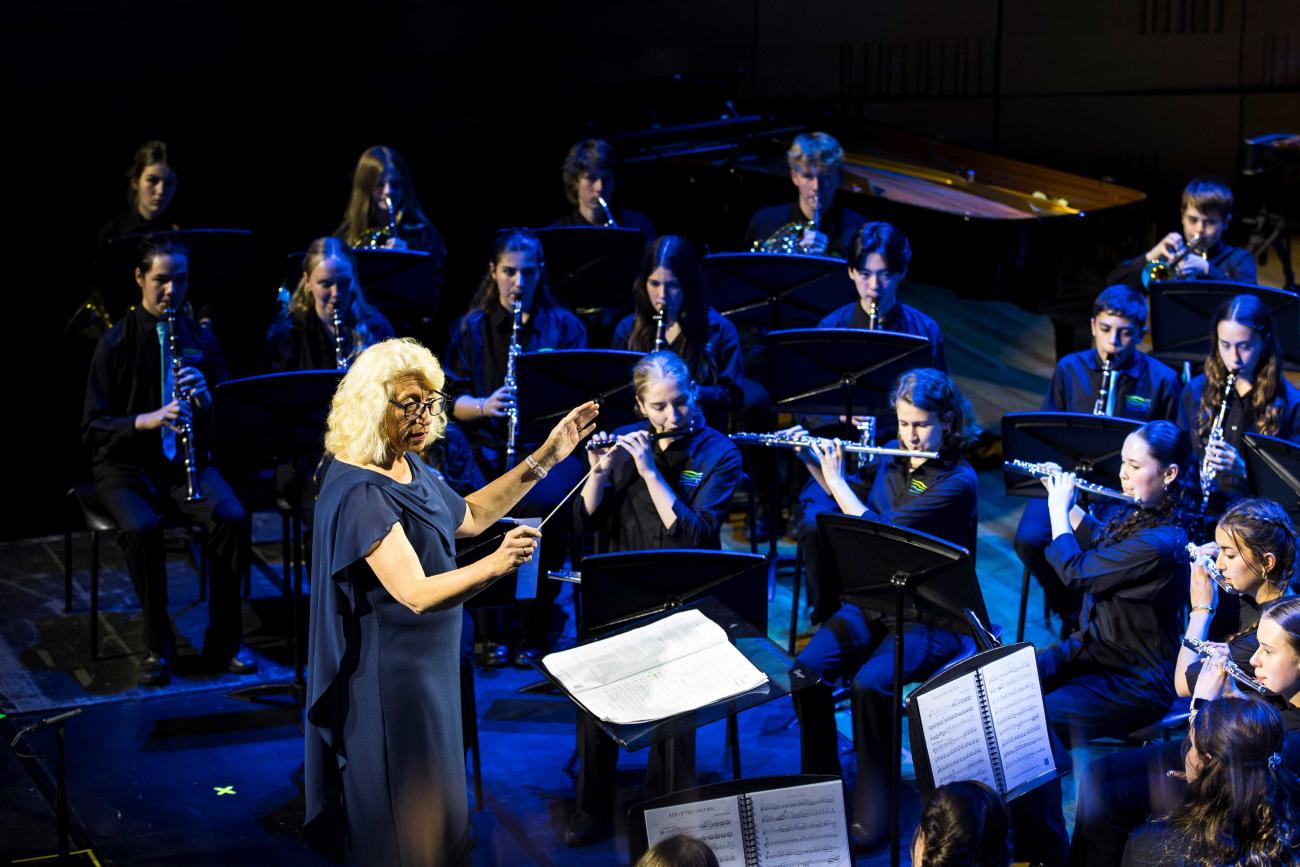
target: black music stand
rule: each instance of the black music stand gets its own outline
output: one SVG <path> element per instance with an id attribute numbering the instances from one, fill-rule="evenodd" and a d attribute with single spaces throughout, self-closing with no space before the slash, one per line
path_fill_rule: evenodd
<path id="1" fill-rule="evenodd" d="M 646 237 L 637 229 L 594 226 L 554 226 L 530 230 L 542 241 L 547 276 L 552 290 L 560 301 L 577 312 L 629 306 L 632 288 L 646 243 Z"/>
<path id="2" fill-rule="evenodd" d="M 357 278 L 368 301 L 376 306 L 396 327 L 414 318 L 423 321 L 431 320 L 438 310 L 440 288 L 432 254 L 424 251 L 361 247 L 353 249 L 358 271 Z M 284 266 L 282 284 L 291 294 L 301 278 L 305 250 L 288 254 Z"/>
<path id="3" fill-rule="evenodd" d="M 134 271 L 140 244 L 147 239 L 170 239 L 182 244 L 190 251 L 188 264 L 191 276 L 191 287 L 188 298 L 196 308 L 208 303 L 230 299 L 240 303 L 239 290 L 246 286 L 252 243 L 252 230 L 229 228 L 194 228 L 123 236 L 109 242 L 104 257 L 100 278 L 103 282 L 104 301 L 115 322 L 131 306 L 139 302 L 140 290 L 134 279 Z"/>
<path id="4" fill-rule="evenodd" d="M 1152 354 L 1161 359 L 1176 362 L 1203 362 L 1211 350 L 1210 323 L 1215 310 L 1224 302 L 1237 295 L 1248 294 L 1258 297 L 1270 310 L 1280 339 L 1286 369 L 1300 370 L 1300 301 L 1294 292 L 1269 287 L 1225 281 L 1190 280 L 1186 281 L 1155 281 L 1149 287 Z"/>
<path id="5" fill-rule="evenodd" d="M 520 353 L 516 360 L 516 373 L 519 419 L 519 442 L 543 440 L 557 422 L 575 407 L 589 400 L 600 402 L 600 427 L 609 430 L 635 421 L 632 369 L 644 354 L 621 350 L 576 349 Z"/>
<path id="6" fill-rule="evenodd" d="M 1002 422 L 1003 455 L 1034 463 L 1053 462 L 1087 482 L 1114 488 L 1122 462 L 1121 451 L 1126 437 L 1140 428 L 1142 424 L 1131 419 L 1078 413 L 1044 412 L 1005 413 Z M 1004 470 L 1005 489 L 1007 495 L 1046 498 L 1046 491 L 1040 479 Z"/>
<path id="7" fill-rule="evenodd" d="M 810 328 L 775 331 L 766 335 L 772 403 L 778 409 L 818 413 L 842 413 L 850 419 L 856 411 L 889 411 L 887 396 L 900 375 L 915 368 L 930 366 L 932 359 L 930 343 L 927 338 L 916 335 L 848 328 Z"/>
<path id="8" fill-rule="evenodd" d="M 343 372 L 334 370 L 311 370 L 269 374 L 228 381 L 215 387 L 213 397 L 211 449 L 215 465 L 250 470 L 267 469 L 284 463 L 313 466 L 322 453 L 324 431 L 330 403 Z M 286 541 L 285 588 L 291 607 L 294 676 L 291 685 L 264 684 L 238 689 L 229 694 L 236 697 L 255 696 L 272 691 L 280 692 L 287 690 L 301 706 L 305 698 L 301 637 L 301 609 L 304 565 L 303 518 L 300 497 L 286 497 L 290 514 L 291 542 Z"/>
<path id="9" fill-rule="evenodd" d="M 984 631 L 989 619 L 972 560 L 966 549 L 920 531 L 912 530 L 863 518 L 832 513 L 818 514 L 819 543 L 827 553 L 829 564 L 839 577 L 843 600 L 894 618 L 894 710 L 890 788 L 891 865 L 899 864 L 899 794 L 901 790 L 901 751 L 902 741 L 901 698 L 904 639 L 902 623 L 922 622 L 955 632 L 971 632 L 979 649 L 991 646 L 990 635 Z M 981 625 L 975 629 L 972 618 Z"/>
<path id="10" fill-rule="evenodd" d="M 713 253 L 702 260 L 711 305 L 735 324 L 774 328 L 789 324 L 815 325 L 830 312 L 846 303 L 854 295 L 845 260 L 825 256 L 769 253 Z"/>
<path id="11" fill-rule="evenodd" d="M 1253 496 L 1272 499 L 1284 508 L 1294 524 L 1300 524 L 1300 444 L 1274 437 L 1253 433 L 1245 433 L 1242 438 L 1243 454 L 1247 467 L 1247 475 Z"/>
<path id="12" fill-rule="evenodd" d="M 764 687 L 669 718 L 644 723 L 624 724 L 604 722 L 588 714 L 589 719 L 629 753 L 662 741 L 667 741 L 661 755 L 660 778 L 669 792 L 675 790 L 672 737 L 693 733 L 700 727 L 727 717 L 729 736 L 737 750 L 735 717 L 742 711 L 787 696 L 821 681 L 817 674 L 801 665 L 746 619 L 712 596 L 703 596 L 677 608 L 661 608 L 658 612 L 637 619 L 621 621 L 617 627 L 595 630 L 595 624 L 588 623 L 588 630 L 599 631 L 601 638 L 638 628 L 683 610 L 699 610 L 724 629 L 729 639 L 769 680 Z M 547 669 L 543 659 L 533 663 L 564 694 L 573 697 Z M 752 577 L 737 576 L 736 580 L 750 584 L 762 595 L 762 582 Z M 739 753 L 733 750 L 733 774 L 739 778 Z M 748 573 L 762 579 L 762 569 Z M 583 575 L 585 584 L 588 558 L 584 563 Z M 574 700 L 581 713 L 587 713 L 578 701 Z"/>

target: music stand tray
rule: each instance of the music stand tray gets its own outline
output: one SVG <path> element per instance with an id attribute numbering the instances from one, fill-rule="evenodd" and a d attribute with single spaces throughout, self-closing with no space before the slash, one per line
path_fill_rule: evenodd
<path id="1" fill-rule="evenodd" d="M 701 260 L 711 305 L 736 324 L 775 327 L 778 323 L 814 326 L 830 312 L 853 298 L 853 287 L 847 272 L 847 261 L 838 258 L 812 255 L 737 252 L 710 254 Z"/>
<path id="2" fill-rule="evenodd" d="M 543 440 L 557 422 L 576 406 L 590 400 L 600 402 L 599 425 L 609 430 L 635 421 L 632 369 L 644 354 L 621 350 L 576 349 L 520 353 L 516 360 L 516 373 L 519 419 L 519 442 L 530 442 Z"/>
<path id="3" fill-rule="evenodd" d="M 1114 488 L 1122 461 L 1121 450 L 1126 437 L 1141 427 L 1141 423 L 1128 419 L 1077 413 L 1038 412 L 1004 414 L 1002 422 L 1003 453 L 1008 457 L 1036 463 L 1052 462 L 1092 483 Z M 1008 495 L 1044 498 L 1047 492 L 1038 478 L 1004 471 L 1005 490 Z"/>
<path id="4" fill-rule="evenodd" d="M 847 419 L 857 412 L 880 413 L 889 411 L 887 396 L 900 375 L 915 368 L 930 366 L 932 349 L 927 338 L 916 335 L 860 329 L 807 328 L 775 331 L 766 335 L 767 353 L 772 401 L 778 410 L 817 413 L 844 413 Z"/>
<path id="5" fill-rule="evenodd" d="M 1245 433 L 1242 438 L 1244 455 L 1249 483 L 1254 496 L 1272 499 L 1284 508 L 1294 524 L 1300 524 L 1300 444 L 1275 437 L 1254 433 Z"/>
<path id="6" fill-rule="evenodd" d="M 637 229 L 594 226 L 554 226 L 530 230 L 542 241 L 547 276 L 552 290 L 560 301 L 575 311 L 627 306 L 646 243 L 645 236 Z"/>
<path id="7" fill-rule="evenodd" d="M 1279 335 L 1286 369 L 1300 370 L 1300 301 L 1294 292 L 1276 288 L 1225 281 L 1197 281 L 1153 281 L 1149 287 L 1152 354 L 1164 360 L 1202 362 L 1211 351 L 1210 324 L 1215 310 L 1225 301 L 1237 295 L 1248 294 L 1256 296 L 1269 308 Z"/>

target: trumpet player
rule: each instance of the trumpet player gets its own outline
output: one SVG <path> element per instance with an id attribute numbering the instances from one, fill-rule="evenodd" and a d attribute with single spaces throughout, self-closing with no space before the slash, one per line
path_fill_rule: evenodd
<path id="1" fill-rule="evenodd" d="M 1249 498 L 1237 501 L 1220 517 L 1211 542 L 1191 548 L 1194 557 L 1190 585 L 1190 613 L 1184 638 L 1206 643 L 1212 655 L 1231 659 L 1243 672 L 1260 674 L 1254 663 L 1260 648 L 1261 620 L 1270 603 L 1289 595 L 1289 581 L 1297 560 L 1297 535 L 1285 511 L 1273 501 Z M 1071 864 L 1118 864 L 1129 834 L 1151 815 L 1165 815 L 1175 806 L 1184 784 L 1167 776 L 1167 771 L 1182 768 L 1182 744 L 1174 740 L 1146 747 L 1121 751 L 1089 764 L 1080 774 L 1078 809 L 1071 847 Z M 1184 644 L 1176 660 L 1174 685 L 1178 695 L 1188 697 L 1214 687 L 1213 683 L 1202 684 L 1199 677 L 1209 664 Z M 1227 594 L 1237 594 L 1241 604 L 1233 621 L 1221 624 L 1223 612 L 1215 613 Z M 1295 684 L 1275 681 L 1268 687 L 1278 693 L 1296 692 Z M 1217 569 L 1224 588 L 1211 578 L 1209 567 Z M 1208 641 L 1217 631 L 1223 642 Z M 1300 673 L 1293 667 L 1290 681 Z M 1270 651 L 1285 651 L 1283 646 L 1275 646 Z"/>
<path id="2" fill-rule="evenodd" d="M 810 597 L 820 583 L 813 605 L 832 614 L 798 657 L 829 682 L 849 674 L 853 679 L 853 725 L 858 774 L 853 803 L 851 838 L 857 850 L 871 845 L 887 834 L 890 726 L 897 709 L 892 663 L 893 618 L 876 614 L 853 604 L 839 605 L 838 590 L 823 577 L 816 533 L 815 512 L 833 509 L 930 533 L 976 553 L 978 484 L 975 473 L 960 452 L 973 439 L 976 424 L 969 404 L 945 373 L 931 369 L 917 369 L 901 375 L 891 395 L 899 430 L 897 446 L 915 452 L 938 452 L 939 459 L 901 456 L 872 464 L 879 467 L 865 500 L 860 496 L 862 477 L 850 484 L 843 472 L 843 451 L 838 441 L 825 441 L 800 454 L 815 481 L 805 492 L 798 542 L 808 570 Z M 833 705 L 828 692 L 795 703 L 800 716 L 803 772 L 840 774 Z M 910 621 L 905 626 L 904 679 L 924 680 L 958 653 L 961 637 L 945 630 Z"/>
<path id="3" fill-rule="evenodd" d="M 168 312 L 184 309 L 188 286 L 188 251 L 176 241 L 152 240 L 143 243 L 134 274 L 141 293 L 139 305 L 100 339 L 92 361 L 86 391 L 82 429 L 83 442 L 90 448 L 97 497 L 120 529 L 119 541 L 143 614 L 146 655 L 137 674 L 140 685 L 157 686 L 167 682 L 177 646 L 167 610 L 167 573 L 162 524 L 167 515 L 178 514 L 206 528 L 210 561 L 209 626 L 203 641 L 204 656 L 214 669 L 241 674 L 257 671 L 256 659 L 241 646 L 239 586 L 249 562 L 251 521 L 223 476 L 204 459 L 202 425 L 212 401 L 209 385 L 226 379 L 225 359 L 213 335 L 185 315 L 175 315 L 175 346 L 182 357 L 178 374 L 173 374 L 172 342 L 166 333 Z M 198 480 L 203 499 L 190 498 L 186 479 L 184 445 L 176 436 L 186 421 L 199 433 L 198 444 L 190 440 L 191 457 L 199 466 Z"/>
<path id="4" fill-rule="evenodd" d="M 1252 432 L 1293 440 L 1300 436 L 1300 393 L 1283 375 L 1280 341 L 1269 309 L 1254 295 L 1238 295 L 1221 304 L 1211 322 L 1211 348 L 1202 373 L 1190 381 L 1181 396 L 1178 423 L 1191 435 L 1206 492 L 1208 513 L 1217 514 L 1231 502 L 1247 493 L 1246 464 L 1240 450 L 1242 434 Z"/>
<path id="5" fill-rule="evenodd" d="M 640 213 L 613 205 L 616 183 L 615 173 L 620 165 L 615 151 L 608 142 L 598 139 L 587 139 L 576 143 L 569 149 L 562 166 L 562 178 L 566 196 L 573 209 L 569 214 L 554 222 L 551 226 L 589 226 L 636 229 L 641 232 L 648 244 L 656 235 L 653 224 L 648 217 Z"/>
<path id="6" fill-rule="evenodd" d="M 1222 238 L 1232 222 L 1233 194 L 1231 188 L 1217 178 L 1199 177 L 1189 182 L 1181 196 L 1180 212 L 1181 232 L 1172 232 L 1163 237 L 1152 249 L 1121 264 L 1111 276 L 1110 282 L 1125 282 L 1138 288 L 1142 271 L 1154 262 L 1174 262 L 1172 278 L 1180 280 L 1203 279 L 1257 284 L 1257 265 L 1248 250 L 1227 244 Z"/>
<path id="7" fill-rule="evenodd" d="M 1181 386 L 1176 371 L 1138 349 L 1146 328 L 1147 306 L 1144 295 L 1123 283 L 1104 289 L 1094 301 L 1090 323 L 1092 347 L 1066 356 L 1057 363 L 1041 409 L 1051 412 L 1094 413 L 1142 421 L 1176 419 Z M 1015 535 L 1016 552 L 1042 587 L 1050 609 L 1060 620 L 1061 637 L 1071 634 L 1077 626 L 1082 592 L 1065 586 L 1046 560 L 1045 550 L 1052 539 L 1046 501 L 1034 499 L 1027 502 Z"/>
<path id="8" fill-rule="evenodd" d="M 905 280 L 912 255 L 908 239 L 890 223 L 872 222 L 863 225 L 853 237 L 848 252 L 848 273 L 857 293 L 858 299 L 830 313 L 819 322 L 820 328 L 850 328 L 880 330 L 921 336 L 929 339 L 932 358 L 931 366 L 939 370 L 947 370 L 941 329 L 934 319 L 898 299 L 898 292 Z"/>
<path id="9" fill-rule="evenodd" d="M 491 258 L 469 311 L 453 324 L 446 358 L 447 390 L 452 396 L 452 415 L 468 436 L 479 468 L 485 478 L 494 478 L 502 473 L 508 442 L 509 416 L 517 410 L 515 390 L 505 384 L 514 342 L 519 352 L 586 348 L 587 333 L 579 318 L 553 301 L 544 278 L 542 244 L 536 235 L 522 228 L 498 232 Z M 551 623 L 551 609 L 559 582 L 538 581 L 539 599 L 524 603 L 518 613 L 522 620 L 519 633 L 494 635 L 484 653 L 488 663 L 529 665 L 528 659 L 544 648 Z M 561 462 L 533 487 L 512 514 L 518 517 L 546 516 L 584 472 L 577 458 Z M 559 519 L 549 525 L 539 561 L 542 576 L 548 570 L 561 568 L 565 559 L 568 527 Z M 516 442 L 518 454 L 527 454 L 528 442 Z M 518 328 L 514 311 L 517 302 L 519 306 Z"/>
<path id="10" fill-rule="evenodd" d="M 844 150 L 836 139 L 823 131 L 798 135 L 785 155 L 790 179 L 798 192 L 794 203 L 763 208 L 753 214 L 747 227 L 743 248 L 747 250 L 775 239 L 797 227 L 798 237 L 793 239 L 794 252 L 839 257 L 845 256 L 865 221 L 863 216 L 835 202 L 836 192 L 843 173 Z"/>

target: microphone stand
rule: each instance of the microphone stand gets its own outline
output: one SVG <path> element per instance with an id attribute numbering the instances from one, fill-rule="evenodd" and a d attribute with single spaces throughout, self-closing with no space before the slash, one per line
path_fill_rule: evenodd
<path id="1" fill-rule="evenodd" d="M 69 865 L 74 863 L 71 858 L 69 839 L 70 835 L 70 825 L 66 778 L 66 763 L 65 752 L 66 740 L 64 722 L 83 713 L 82 709 L 78 708 L 42 720 L 21 730 L 11 741 L 11 749 L 16 749 L 18 743 L 24 736 L 49 726 L 54 726 L 57 734 L 56 749 L 56 830 L 58 842 L 57 865 Z"/>

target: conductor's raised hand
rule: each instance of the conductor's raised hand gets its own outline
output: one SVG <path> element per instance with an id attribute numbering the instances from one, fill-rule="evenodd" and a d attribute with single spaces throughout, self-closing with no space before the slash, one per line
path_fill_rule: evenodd
<path id="1" fill-rule="evenodd" d="M 542 448 L 542 455 L 553 465 L 569 456 L 594 425 L 599 412 L 599 404 L 594 401 L 589 401 L 571 410 L 551 431 Z"/>
<path id="2" fill-rule="evenodd" d="M 512 529 L 505 534 L 499 547 L 491 556 L 489 568 L 493 577 L 504 575 L 518 568 L 532 558 L 542 534 L 539 529 L 521 525 Z"/>

